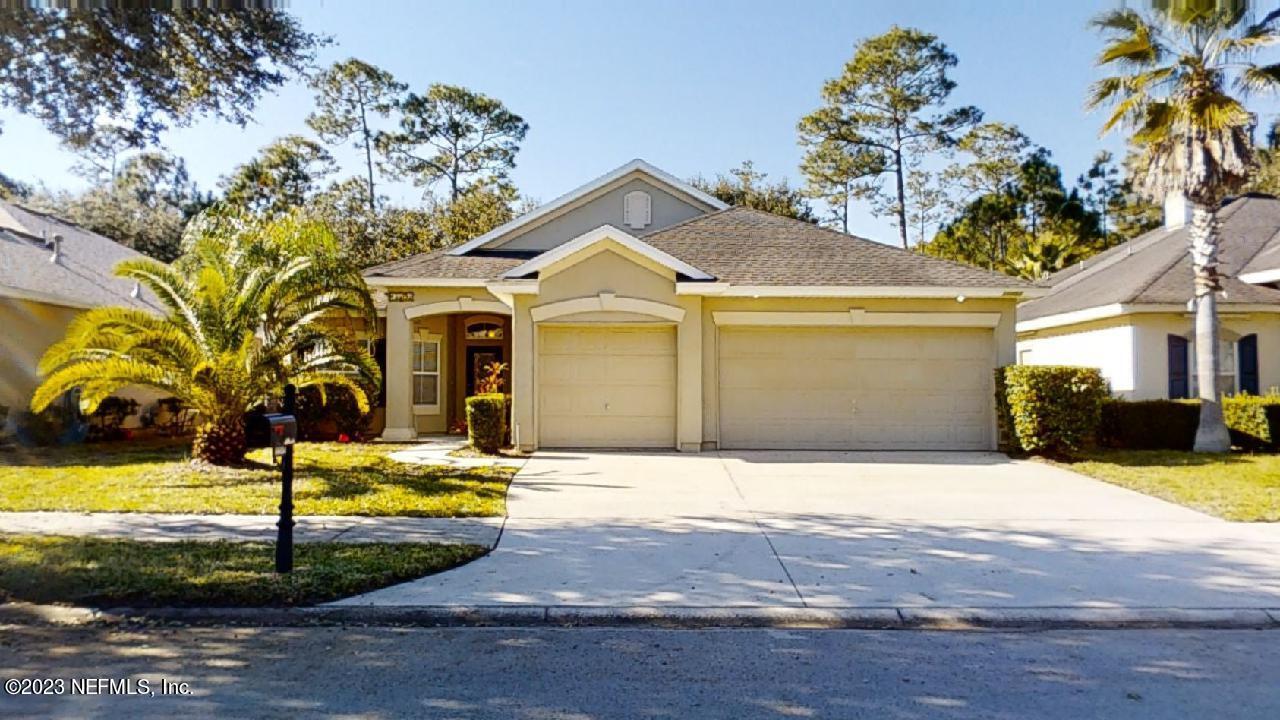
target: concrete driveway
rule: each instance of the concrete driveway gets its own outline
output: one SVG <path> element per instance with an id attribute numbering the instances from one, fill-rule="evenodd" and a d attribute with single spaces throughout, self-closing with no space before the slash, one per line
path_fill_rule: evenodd
<path id="1" fill-rule="evenodd" d="M 820 608 L 881 607 L 1079 607 L 1280 608 L 1280 527 L 1230 523 L 1044 464 L 979 453 L 722 452 L 693 455 L 545 451 L 532 458 L 512 483 L 508 519 L 496 551 L 457 570 L 345 600 L 342 604 L 405 605 L 671 606 L 704 607 L 778 606 Z"/>

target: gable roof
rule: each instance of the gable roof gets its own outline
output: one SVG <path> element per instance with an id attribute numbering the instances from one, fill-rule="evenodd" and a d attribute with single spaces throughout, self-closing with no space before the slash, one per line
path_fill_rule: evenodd
<path id="1" fill-rule="evenodd" d="M 113 269 L 120 261 L 142 257 L 139 253 L 112 240 L 50 215 L 34 211 L 12 203 L 0 201 L 0 296 L 9 296 L 77 308 L 90 308 L 102 306 L 122 306 L 161 310 L 160 302 L 145 288 L 135 289 L 134 281 L 114 276 Z M 45 237 L 51 238 L 56 234 L 62 237 L 56 263 L 51 260 L 53 248 L 45 243 Z"/>
<path id="2" fill-rule="evenodd" d="M 678 275 L 690 280 L 710 280 L 714 279 L 711 275 L 611 225 L 604 225 L 543 253 L 532 259 L 504 273 L 503 278 L 518 278 L 530 275 L 558 261 L 598 243 L 611 240 L 636 253 L 658 264 L 674 271 Z"/>
<path id="3" fill-rule="evenodd" d="M 1051 289 L 1048 295 L 1019 305 L 1019 320 L 1024 321 L 1110 305 L 1187 304 L 1193 296 L 1193 274 L 1189 251 L 1188 226 L 1173 229 L 1159 228 L 1049 277 L 1042 283 Z M 1220 265 L 1226 297 L 1222 304 L 1280 304 L 1280 291 L 1242 281 L 1238 275 L 1268 253 L 1280 259 L 1280 217 L 1280 199 L 1246 195 L 1231 202 L 1219 211 L 1221 252 Z"/>
<path id="4" fill-rule="evenodd" d="M 641 240 L 714 276 L 717 281 L 740 285 L 781 286 L 942 287 L 1032 289 L 1030 284 L 1016 278 L 916 253 L 755 209 L 732 207 L 642 235 Z"/>
<path id="5" fill-rule="evenodd" d="M 713 210 L 725 209 L 728 205 L 713 196 L 642 160 L 637 158 L 514 219 L 474 239 L 448 250 L 448 254 L 457 256 L 467 254 L 536 221 L 549 217 L 578 201 L 623 180 L 629 176 L 636 173 L 648 176 L 659 184 L 691 198 Z"/>

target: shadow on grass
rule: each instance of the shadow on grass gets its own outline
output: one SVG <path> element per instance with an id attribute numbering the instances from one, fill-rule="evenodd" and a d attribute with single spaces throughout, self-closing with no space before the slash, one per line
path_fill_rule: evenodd
<path id="1" fill-rule="evenodd" d="M 134 441 L 94 443 L 51 447 L 35 447 L 13 446 L 0 451 L 0 466 L 78 467 L 85 466 L 101 466 L 106 467 L 152 463 L 160 464 L 182 461 L 190 457 L 190 438 L 163 438 Z"/>
<path id="2" fill-rule="evenodd" d="M 1167 450 L 1124 450 L 1098 449 L 1064 464 L 1070 465 L 1080 462 L 1104 462 L 1129 467 L 1196 467 L 1222 465 L 1244 464 L 1259 456 L 1247 453 L 1214 454 Z"/>

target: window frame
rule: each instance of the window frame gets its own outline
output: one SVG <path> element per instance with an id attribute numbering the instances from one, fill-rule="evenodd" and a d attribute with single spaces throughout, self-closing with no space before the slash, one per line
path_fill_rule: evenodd
<path id="1" fill-rule="evenodd" d="M 1242 336 L 1221 328 L 1219 342 L 1221 346 L 1219 350 L 1221 362 L 1218 377 L 1220 387 L 1225 379 L 1230 378 L 1230 386 L 1222 391 L 1222 395 L 1236 395 L 1240 393 L 1239 351 L 1238 343 Z M 1194 331 L 1187 338 L 1188 397 L 1194 399 L 1199 397 L 1198 376 L 1196 361 L 1196 343 Z"/>
<path id="2" fill-rule="evenodd" d="M 443 396 L 444 392 L 443 382 L 444 358 L 442 336 L 434 334 L 420 333 L 411 341 L 410 348 L 409 368 L 410 374 L 410 389 L 413 411 L 415 415 L 440 415 L 444 402 Z M 417 386 L 416 378 L 420 376 L 432 376 L 436 378 L 435 391 L 435 403 L 419 403 L 416 392 Z M 415 370 L 415 362 L 418 358 L 419 347 L 428 344 L 435 344 L 435 371 Z"/>

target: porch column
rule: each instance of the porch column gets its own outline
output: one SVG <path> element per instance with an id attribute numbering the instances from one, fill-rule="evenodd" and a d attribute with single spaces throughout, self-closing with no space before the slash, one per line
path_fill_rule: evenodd
<path id="1" fill-rule="evenodd" d="M 536 449 L 537 439 L 534 379 L 535 375 L 536 329 L 529 310 L 535 297 L 527 295 L 515 295 L 511 320 L 512 336 L 511 351 L 512 403 L 512 443 L 521 450 L 528 452 Z"/>
<path id="2" fill-rule="evenodd" d="M 678 303 L 685 311 L 685 316 L 677 326 L 677 449 L 683 452 L 697 452 L 701 451 L 703 423 L 702 364 L 703 341 L 702 334 L 702 296 L 677 296 Z"/>
<path id="3" fill-rule="evenodd" d="M 412 346 L 412 321 L 405 316 L 405 309 L 414 303 L 396 302 L 388 304 L 386 314 L 386 359 L 385 363 L 386 407 L 386 424 L 381 439 L 391 441 L 413 441 L 417 436 L 412 410 L 410 379 L 410 365 Z"/>

